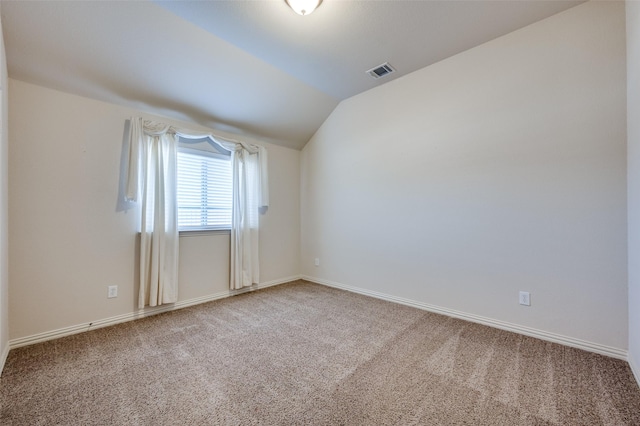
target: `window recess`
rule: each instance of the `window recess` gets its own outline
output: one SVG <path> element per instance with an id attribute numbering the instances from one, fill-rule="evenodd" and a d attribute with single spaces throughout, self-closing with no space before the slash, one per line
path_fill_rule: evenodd
<path id="1" fill-rule="evenodd" d="M 177 183 L 178 227 L 179 231 L 225 230 L 231 228 L 232 208 L 232 193 L 233 187 L 231 153 L 220 147 L 209 139 L 199 140 L 180 139 L 177 157 Z"/>

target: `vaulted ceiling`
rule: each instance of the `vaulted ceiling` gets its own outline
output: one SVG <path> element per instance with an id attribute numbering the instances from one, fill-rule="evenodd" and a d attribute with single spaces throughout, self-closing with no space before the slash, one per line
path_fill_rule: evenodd
<path id="1" fill-rule="evenodd" d="M 1 9 L 9 76 L 15 79 L 92 98 L 198 123 L 209 127 L 248 135 L 297 149 L 303 147 L 340 101 L 574 6 L 583 1 L 543 0 L 496 1 L 473 0 L 413 1 L 325 0 L 313 14 L 305 16 L 296 15 L 283 0 L 185 1 L 2 1 Z M 365 71 L 388 61 L 397 72 L 375 80 Z"/>

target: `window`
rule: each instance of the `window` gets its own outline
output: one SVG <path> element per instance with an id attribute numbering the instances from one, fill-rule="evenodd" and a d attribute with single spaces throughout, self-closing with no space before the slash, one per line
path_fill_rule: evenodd
<path id="1" fill-rule="evenodd" d="M 195 141 L 181 138 L 177 158 L 177 190 L 178 212 L 178 227 L 180 231 L 227 229 L 231 229 L 232 205 L 232 171 L 230 152 L 224 150 L 208 139 Z"/>

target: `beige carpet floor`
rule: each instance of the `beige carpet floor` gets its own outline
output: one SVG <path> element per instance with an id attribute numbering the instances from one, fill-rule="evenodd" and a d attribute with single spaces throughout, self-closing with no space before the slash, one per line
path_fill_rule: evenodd
<path id="1" fill-rule="evenodd" d="M 625 362 L 511 333 L 305 282 L 301 281 L 10 351 L 0 383 L 1 425 L 453 425 L 640 425 L 640 390 Z"/>

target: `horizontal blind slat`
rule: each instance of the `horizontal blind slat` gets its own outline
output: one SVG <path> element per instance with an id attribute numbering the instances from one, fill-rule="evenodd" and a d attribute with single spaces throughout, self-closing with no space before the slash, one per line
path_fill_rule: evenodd
<path id="1" fill-rule="evenodd" d="M 183 152 L 178 152 L 177 166 L 178 170 L 178 228 L 199 229 L 217 227 L 230 227 L 231 222 L 232 188 L 231 162 L 226 159 Z"/>

